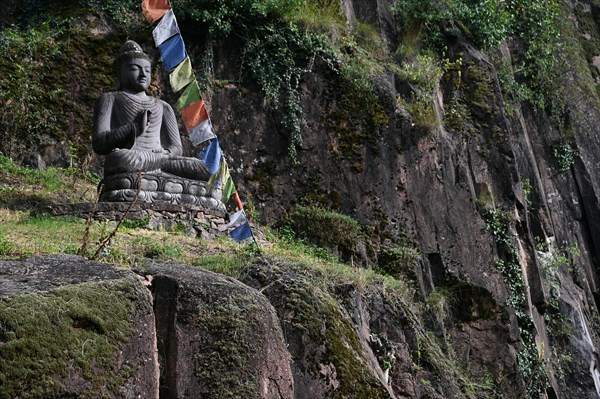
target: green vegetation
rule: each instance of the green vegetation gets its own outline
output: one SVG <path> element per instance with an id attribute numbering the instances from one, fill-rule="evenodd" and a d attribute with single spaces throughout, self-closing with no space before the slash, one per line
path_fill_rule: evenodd
<path id="1" fill-rule="evenodd" d="M 188 315 L 189 323 L 195 327 L 200 337 L 213 337 L 202 342 L 202 352 L 194 356 L 196 375 L 203 383 L 205 392 L 210 392 L 210 396 L 215 399 L 226 399 L 236 397 L 250 397 L 255 396 L 259 389 L 255 370 L 248 364 L 249 356 L 256 353 L 255 341 L 265 337 L 256 337 L 251 334 L 260 323 L 257 319 L 257 307 L 255 299 L 239 292 L 222 293 L 215 299 L 208 303 L 200 303 L 196 309 L 202 309 L 200 315 L 196 314 Z"/>
<path id="2" fill-rule="evenodd" d="M 549 318 L 557 315 L 560 317 L 559 297 L 560 295 L 560 281 L 559 274 L 563 268 L 568 272 L 573 272 L 573 263 L 572 258 L 580 255 L 580 252 L 576 245 L 569 246 L 563 251 L 559 250 L 554 242 L 550 240 L 544 241 L 536 236 L 536 250 L 540 261 L 543 280 L 545 289 L 549 298 L 548 305 L 552 314 Z M 548 320 L 552 324 L 553 320 Z"/>
<path id="3" fill-rule="evenodd" d="M 484 209 L 480 211 L 486 223 L 487 231 L 492 234 L 501 257 L 496 263 L 496 269 L 501 273 L 508 290 L 507 304 L 514 309 L 520 333 L 521 347 L 517 354 L 518 371 L 526 385 L 526 397 L 530 399 L 539 398 L 548 385 L 548 378 L 545 371 L 546 363 L 543 354 L 538 351 L 536 340 L 532 333 L 533 327 L 533 321 L 530 314 L 526 309 L 525 285 L 523 273 L 514 239 L 509 232 L 509 219 L 506 214 L 497 209 L 489 210 Z"/>
<path id="4" fill-rule="evenodd" d="M 559 49 L 560 27 L 558 20 L 561 10 L 559 0 L 546 0 L 533 2 L 526 0 L 513 0 L 500 2 L 493 0 L 452 0 L 432 1 L 409 0 L 395 2 L 394 10 L 401 37 L 399 48 L 396 53 L 401 67 L 401 76 L 413 85 L 414 93 L 399 99 L 399 105 L 408 110 L 417 124 L 432 130 L 436 123 L 434 114 L 431 110 L 431 98 L 425 94 L 429 88 L 412 78 L 409 66 L 421 57 L 429 57 L 428 63 L 417 62 L 422 65 L 420 70 L 429 70 L 438 65 L 442 65 L 460 60 L 446 60 L 446 45 L 457 37 L 466 37 L 484 50 L 495 48 L 504 40 L 511 48 L 512 60 L 497 58 L 494 62 L 504 94 L 504 104 L 507 112 L 511 113 L 517 103 L 528 102 L 539 110 L 547 111 L 559 125 L 564 124 L 564 96 L 556 60 L 560 57 Z M 466 88 L 461 83 L 461 68 L 443 68 L 445 78 L 454 88 L 444 123 L 453 130 L 468 137 L 483 129 L 490 118 L 492 91 L 480 83 L 484 81 L 473 76 L 473 64 L 466 71 L 471 75 L 468 80 L 477 82 Z M 432 75 L 429 81 L 438 84 L 440 80 Z"/>
<path id="5" fill-rule="evenodd" d="M 411 247 L 400 247 L 396 248 L 387 248 L 382 250 L 378 255 L 378 264 L 376 268 L 378 272 L 398 279 L 407 278 L 410 280 L 416 280 L 415 268 L 418 264 L 421 255 L 418 249 Z"/>
<path id="6" fill-rule="evenodd" d="M 365 237 L 358 222 L 350 217 L 323 208 L 311 206 L 307 207 L 301 205 L 289 213 L 282 222 L 284 227 L 283 232 L 287 234 L 293 233 L 293 237 L 297 238 L 302 241 L 328 250 L 345 260 L 349 260 L 357 254 L 356 247 L 358 243 L 365 241 Z"/>
<path id="7" fill-rule="evenodd" d="M 0 153 L 0 179 L 5 180 L 10 184 L 12 178 L 15 184 L 26 185 L 30 185 L 38 187 L 49 193 L 54 192 L 58 192 L 66 188 L 66 180 L 60 172 L 56 168 L 34 169 L 17 165 L 12 159 Z M 14 187 L 7 184 L 2 186 L 4 192 L 14 191 L 6 188 L 10 187 Z"/>
<path id="8" fill-rule="evenodd" d="M 85 380 L 95 382 L 87 387 L 81 398 L 104 397 L 108 391 L 115 397 L 123 396 L 122 384 L 134 372 L 131 368 L 116 361 L 123 346 L 134 332 L 130 321 L 134 316 L 134 300 L 147 295 L 134 278 L 94 284 L 83 284 L 56 289 L 49 293 L 20 296 L 0 299 L 0 371 L 1 398 L 20 397 L 24 398 L 57 397 L 63 394 L 59 380 L 68 381 L 74 372 Z"/>
<path id="9" fill-rule="evenodd" d="M 510 7 L 506 6 L 504 2 L 499 2 L 492 0 L 444 0 L 440 1 L 430 0 L 422 1 L 411 0 L 396 2 L 395 11 L 401 30 L 405 35 L 417 32 L 422 34 L 427 45 L 431 47 L 443 45 L 446 36 L 462 32 L 469 36 L 479 45 L 484 48 L 496 46 L 500 41 L 506 37 L 510 29 L 511 20 Z"/>
<path id="10" fill-rule="evenodd" d="M 573 148 L 572 144 L 567 140 L 562 140 L 558 142 L 551 148 L 553 157 L 557 166 L 560 171 L 565 171 L 569 170 L 573 163 L 577 154 L 577 150 Z"/>
<path id="11" fill-rule="evenodd" d="M 3 75 L 0 79 L 0 96 L 2 103 L 0 110 L 0 151 L 18 161 L 27 157 L 32 148 L 63 141 L 69 143 L 70 156 L 78 163 L 72 166 L 85 167 L 89 161 L 89 141 L 91 134 L 91 118 L 94 101 L 101 92 L 112 89 L 111 68 L 112 58 L 125 38 L 137 39 L 143 20 L 138 1 L 111 1 L 82 0 L 74 2 L 29 0 L 13 4 L 14 24 L 0 30 L 0 51 L 3 55 L 0 62 Z M 102 34 L 112 30 L 113 35 Z"/>
<path id="12" fill-rule="evenodd" d="M 198 1 L 184 0 L 175 5 L 178 18 L 186 23 L 200 23 L 205 29 L 204 34 L 208 41 L 235 36 L 240 46 L 240 76 L 258 83 L 265 97 L 264 104 L 281 112 L 281 123 L 289 135 L 289 151 L 292 162 L 297 163 L 297 148 L 302 142 L 301 129 L 303 117 L 299 89 L 303 75 L 313 69 L 318 59 L 339 77 L 343 86 L 357 87 L 364 94 L 373 96 L 372 87 L 372 78 L 392 67 L 384 45 L 375 28 L 365 23 L 358 23 L 352 30 L 347 24 L 339 3 L 331 0 L 288 0 L 282 1 L 262 0 L 258 1 L 238 0 L 206 0 Z M 204 85 L 211 85 L 211 77 L 207 76 Z M 200 64 L 207 64 L 206 60 L 200 60 Z"/>
<path id="13" fill-rule="evenodd" d="M 59 119 L 58 114 L 46 107 L 46 102 L 56 102 L 62 94 L 62 88 L 55 88 L 49 91 L 43 78 L 45 70 L 60 55 L 61 47 L 59 37 L 63 33 L 62 29 L 56 29 L 47 23 L 27 30 L 11 29 L 0 31 L 0 50 L 4 55 L 0 61 L 0 67 L 4 72 L 5 78 L 0 80 L 0 96 L 3 102 L 0 112 L 0 151 L 12 157 L 23 155 L 28 149 L 41 142 L 46 135 L 55 136 L 66 127 Z"/>

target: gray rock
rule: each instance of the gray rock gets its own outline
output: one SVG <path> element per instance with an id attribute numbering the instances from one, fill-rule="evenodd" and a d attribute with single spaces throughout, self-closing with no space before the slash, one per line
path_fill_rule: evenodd
<path id="1" fill-rule="evenodd" d="M 278 399 L 293 398 L 293 383 L 290 365 L 291 360 L 275 312 L 264 295 L 234 279 L 198 269 L 177 265 L 156 264 L 149 267 L 144 273 L 152 276 L 152 287 L 154 294 L 157 324 L 158 349 L 162 367 L 161 382 L 161 397 L 176 398 L 206 397 L 211 398 L 247 398 Z"/>
<path id="2" fill-rule="evenodd" d="M 0 261 L 0 397 L 42 398 L 57 397 L 158 398 L 159 373 L 151 296 L 138 277 L 109 265 L 92 262 L 76 256 L 34 257 L 25 261 Z"/>

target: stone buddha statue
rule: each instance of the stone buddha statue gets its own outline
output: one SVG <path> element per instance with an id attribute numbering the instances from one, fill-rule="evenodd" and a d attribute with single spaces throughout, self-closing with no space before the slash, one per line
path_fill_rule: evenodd
<path id="1" fill-rule="evenodd" d="M 105 155 L 103 187 L 100 199 L 104 201 L 128 201 L 136 197 L 145 202 L 165 201 L 177 203 L 191 203 L 199 205 L 216 205 L 220 205 L 220 196 L 207 191 L 206 181 L 211 177 L 208 169 L 200 159 L 182 156 L 183 148 L 175 115 L 171 106 L 164 101 L 148 95 L 146 91 L 151 83 L 151 60 L 134 41 L 126 41 L 113 65 L 113 73 L 118 91 L 103 93 L 98 99 L 94 107 L 93 148 L 98 155 Z"/>

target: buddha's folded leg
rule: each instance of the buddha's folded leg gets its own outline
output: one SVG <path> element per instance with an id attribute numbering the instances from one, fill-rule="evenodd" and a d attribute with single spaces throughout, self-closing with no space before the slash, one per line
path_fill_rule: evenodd
<path id="1" fill-rule="evenodd" d="M 165 159 L 161 167 L 162 171 L 182 177 L 194 180 L 207 181 L 211 176 L 205 164 L 200 160 L 196 158 L 180 157 L 169 157 L 171 158 Z"/>
<path id="2" fill-rule="evenodd" d="M 127 172 L 146 172 L 160 169 L 165 159 L 165 156 L 161 154 L 148 151 L 136 150 L 118 149 L 108 154 L 105 159 L 105 176 Z"/>

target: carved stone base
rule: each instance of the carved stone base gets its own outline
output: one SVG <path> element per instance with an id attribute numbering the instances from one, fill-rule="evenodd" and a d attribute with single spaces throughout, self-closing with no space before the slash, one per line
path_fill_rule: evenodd
<path id="1" fill-rule="evenodd" d="M 102 182 L 102 190 L 100 196 L 100 201 L 111 202 L 132 202 L 137 196 L 137 201 L 149 203 L 158 202 L 199 206 L 204 208 L 225 211 L 225 207 L 221 200 L 221 190 L 215 190 L 209 192 L 205 182 L 186 179 L 159 171 L 141 173 L 141 182 L 139 181 L 140 175 L 128 173 L 114 175 L 104 178 Z"/>

